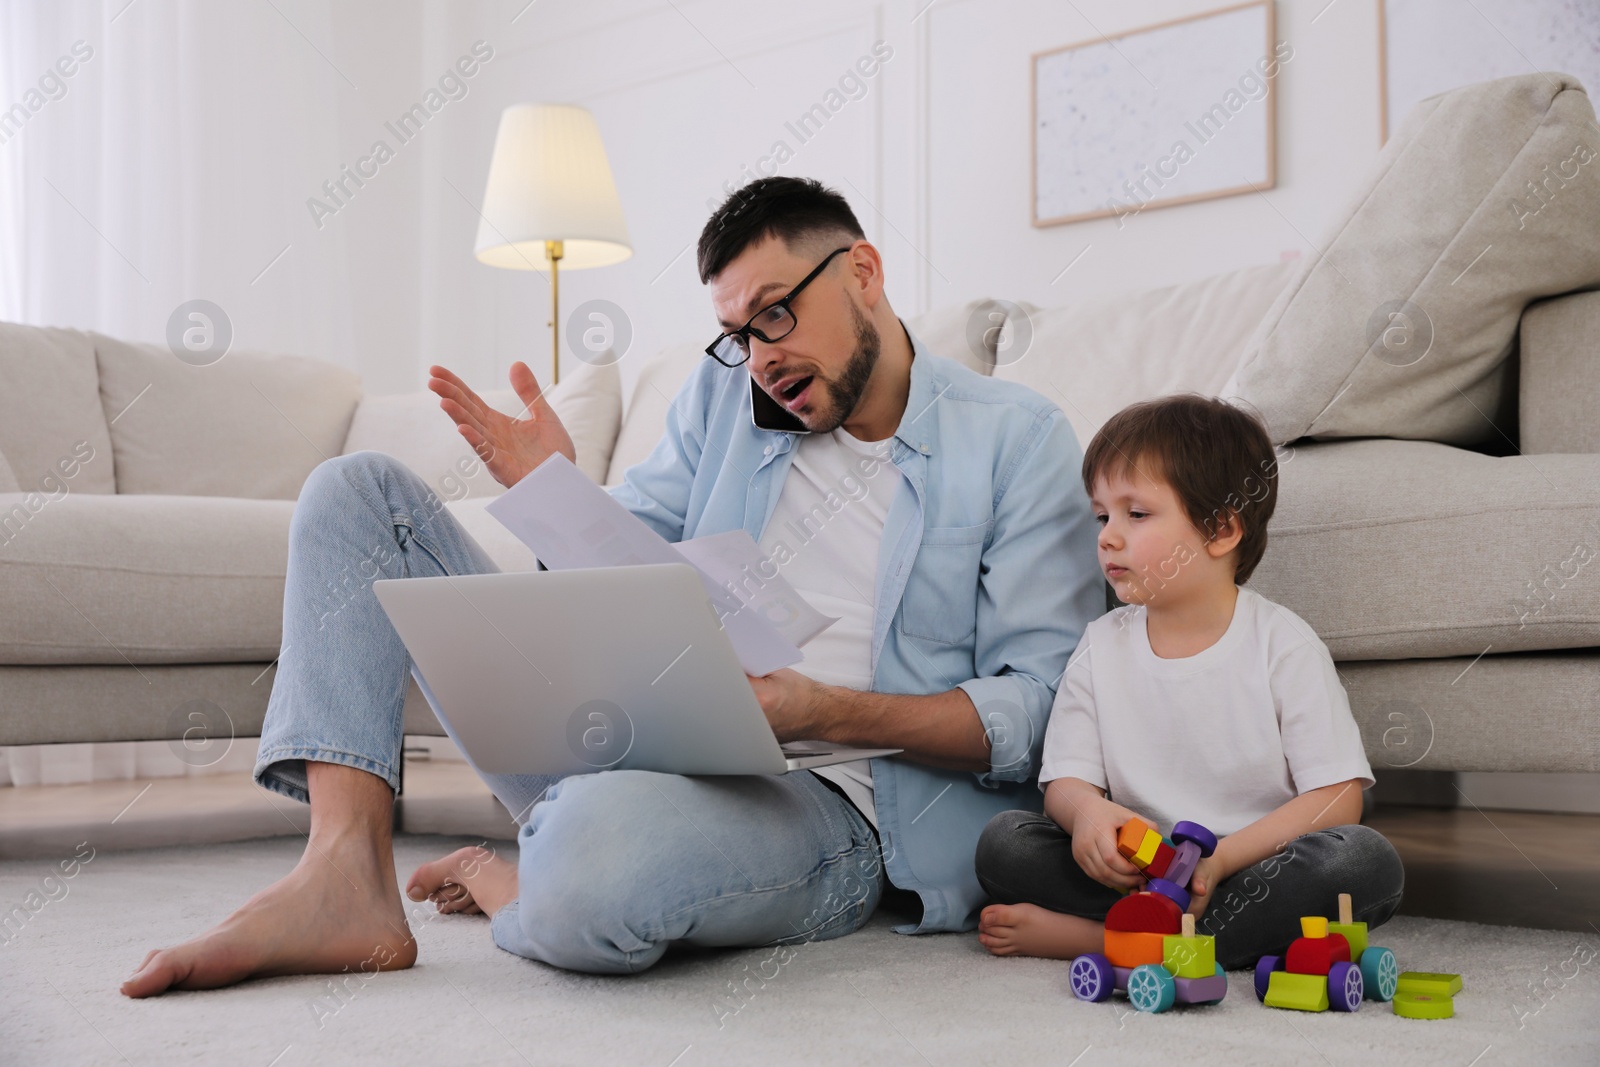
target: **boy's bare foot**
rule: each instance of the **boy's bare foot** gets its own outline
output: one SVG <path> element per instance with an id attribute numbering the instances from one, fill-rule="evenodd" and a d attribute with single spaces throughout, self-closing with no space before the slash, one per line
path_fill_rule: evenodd
<path id="1" fill-rule="evenodd" d="M 1011 905 L 997 904 L 986 906 L 980 914 L 979 941 L 994 955 L 1021 955 L 1068 960 L 1084 953 L 1104 951 L 1104 924 L 1077 916 L 1056 913 L 1032 904 L 1022 903 Z"/>
<path id="2" fill-rule="evenodd" d="M 471 846 L 457 851 L 440 859 L 420 866 L 407 883 L 406 895 L 413 901 L 432 900 L 441 913 L 487 914 L 491 916 L 518 896 L 518 878 L 516 866 L 485 846 Z"/>
<path id="3" fill-rule="evenodd" d="M 254 896 L 219 925 L 197 938 L 168 949 L 152 951 L 120 990 L 129 997 L 143 998 L 172 989 L 203 989 L 232 984 L 246 978 L 278 975 L 403 969 L 415 963 L 417 948 L 407 925 L 391 859 L 379 860 L 365 841 L 342 848 L 334 841 L 311 846 L 291 873 Z"/>

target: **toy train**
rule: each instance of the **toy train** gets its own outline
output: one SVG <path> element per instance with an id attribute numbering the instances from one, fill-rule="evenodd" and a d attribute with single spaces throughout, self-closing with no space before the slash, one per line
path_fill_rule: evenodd
<path id="1" fill-rule="evenodd" d="M 1070 964 L 1069 979 L 1073 994 L 1082 1001 L 1106 1001 L 1114 991 L 1125 991 L 1134 1007 L 1143 1012 L 1162 1012 L 1176 1004 L 1214 1004 L 1224 999 L 1228 988 L 1224 972 L 1215 959 L 1215 938 L 1195 934 L 1193 915 L 1185 914 L 1190 902 L 1190 882 L 1199 860 L 1214 853 L 1218 841 L 1213 833 L 1196 822 L 1179 821 L 1167 839 L 1142 820 L 1132 819 L 1118 830 L 1118 850 L 1147 877 L 1146 890 L 1129 894 L 1112 906 L 1106 917 L 1104 952 L 1079 955 Z"/>

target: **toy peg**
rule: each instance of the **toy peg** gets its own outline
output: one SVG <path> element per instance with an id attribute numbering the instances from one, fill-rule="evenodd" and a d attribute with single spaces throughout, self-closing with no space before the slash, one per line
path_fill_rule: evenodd
<path id="1" fill-rule="evenodd" d="M 1338 923 L 1347 927 L 1353 923 L 1352 896 L 1348 893 L 1339 893 L 1338 898 Z"/>
<path id="2" fill-rule="evenodd" d="M 1328 936 L 1328 923 L 1326 918 L 1321 916 L 1305 916 L 1300 919 L 1303 938 L 1324 938 Z"/>

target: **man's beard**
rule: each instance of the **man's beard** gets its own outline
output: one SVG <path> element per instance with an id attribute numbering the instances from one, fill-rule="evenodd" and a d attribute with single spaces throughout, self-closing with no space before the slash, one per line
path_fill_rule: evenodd
<path id="1" fill-rule="evenodd" d="M 831 433 L 839 428 L 857 407 L 873 372 L 881 350 L 881 337 L 873 322 L 851 302 L 850 307 L 856 335 L 856 349 L 837 379 L 818 379 L 825 384 L 830 406 L 825 412 L 820 412 L 815 422 L 805 422 L 810 432 L 822 434 Z"/>

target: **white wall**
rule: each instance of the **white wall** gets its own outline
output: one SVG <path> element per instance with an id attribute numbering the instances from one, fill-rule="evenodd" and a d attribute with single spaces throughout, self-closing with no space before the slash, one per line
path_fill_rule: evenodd
<path id="1" fill-rule="evenodd" d="M 1028 77 L 1031 52 L 1218 6 L 1214 3 L 1014 0 L 810 0 L 593 0 L 577 3 L 280 0 L 276 7 L 242 0 L 203 5 L 108 2 L 6 7 L 5 104 L 16 99 L 59 52 L 81 37 L 98 49 L 67 92 L 0 150 L 0 189 L 22 205 L 0 302 L 3 316 L 159 341 L 174 307 L 195 296 L 217 301 L 234 321 L 236 347 L 286 350 L 330 358 L 360 372 L 374 393 L 419 388 L 429 363 L 445 362 L 483 385 L 500 382 L 514 358 L 548 367 L 548 287 L 543 275 L 481 267 L 470 254 L 498 113 L 511 102 L 558 99 L 592 108 L 607 145 L 636 252 L 622 265 L 562 275 L 563 308 L 600 296 L 624 307 L 636 332 L 623 377 L 661 344 L 709 339 L 716 327 L 694 269 L 692 244 L 726 181 L 742 182 L 781 140 L 793 154 L 779 172 L 817 176 L 843 191 L 888 260 L 891 300 L 903 314 L 987 294 L 1052 305 L 1180 281 L 1309 251 L 1378 150 L 1376 5 L 1279 2 L 1277 35 L 1296 49 L 1279 78 L 1277 189 L 1145 213 L 1036 230 L 1028 221 Z M 305 202 L 386 134 L 385 127 L 480 38 L 495 50 L 492 62 L 335 215 L 315 224 Z M 880 40 L 893 55 L 815 136 L 803 143 L 787 125 L 824 96 Z"/>

